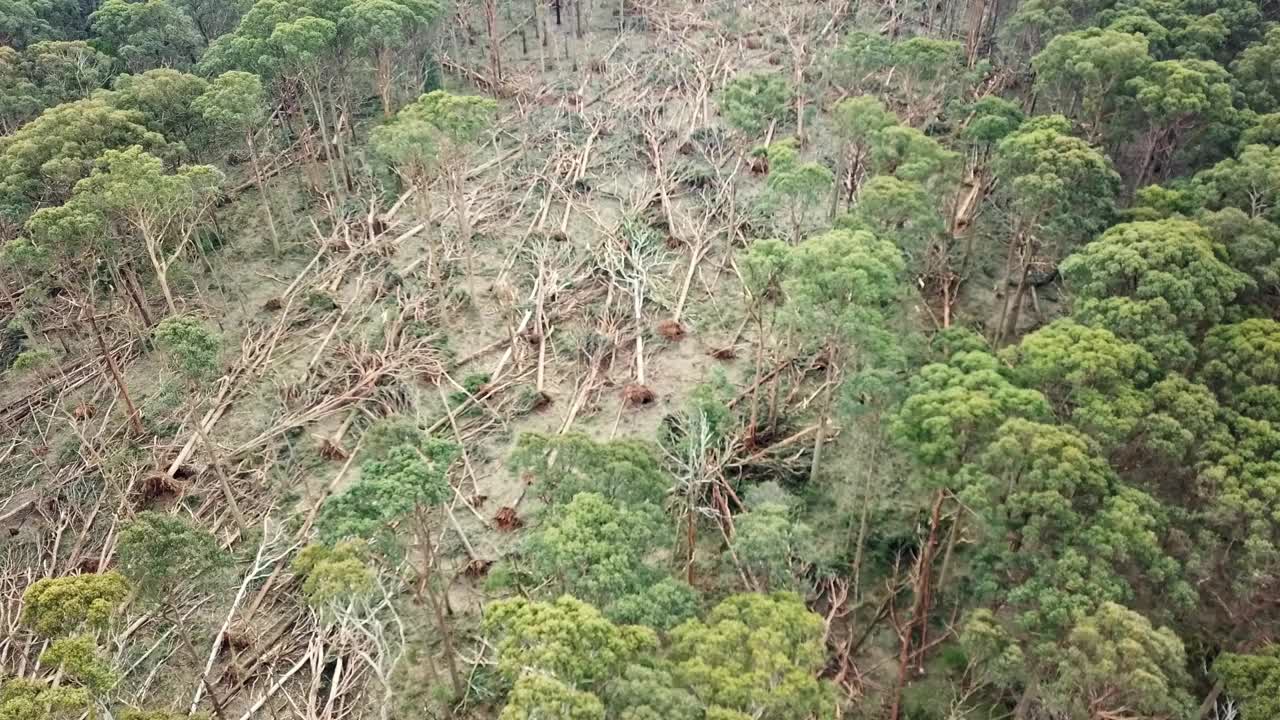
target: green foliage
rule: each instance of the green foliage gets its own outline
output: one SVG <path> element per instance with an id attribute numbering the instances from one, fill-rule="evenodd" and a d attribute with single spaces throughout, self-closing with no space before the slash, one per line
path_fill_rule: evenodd
<path id="1" fill-rule="evenodd" d="M 410 41 L 415 33 L 423 32 L 440 11 L 440 6 L 432 0 L 356 0 L 343 8 L 341 14 L 340 31 L 356 45 L 375 52 L 392 49 Z"/>
<path id="2" fill-rule="evenodd" d="M 736 76 L 725 85 L 718 98 L 721 113 L 731 126 L 750 138 L 758 137 L 772 124 L 785 120 L 792 92 L 784 79 L 779 75 L 767 73 L 744 73 Z"/>
<path id="3" fill-rule="evenodd" d="M 499 720 L 548 720 L 552 718 L 559 720 L 605 720 L 605 709 L 600 699 L 591 693 L 578 690 L 550 676 L 529 673 L 521 676 L 516 680 L 508 698 L 507 704 L 499 715 Z"/>
<path id="4" fill-rule="evenodd" d="M 161 134 L 175 143 L 181 142 L 194 149 L 199 147 L 206 135 L 206 121 L 196 102 L 209 88 L 208 82 L 196 76 L 165 68 L 145 71 L 139 74 L 118 76 L 113 84 L 113 90 L 107 97 L 112 104 L 122 109 L 139 112 L 148 128 Z"/>
<path id="5" fill-rule="evenodd" d="M 770 589 L 796 589 L 796 576 L 792 570 L 792 562 L 812 563 L 815 555 L 816 537 L 808 524 L 794 517 L 790 506 L 774 499 L 752 504 L 749 511 L 739 515 L 735 521 L 735 533 L 730 547 L 750 576 Z"/>
<path id="6" fill-rule="evenodd" d="M 57 40 L 36 43 L 22 51 L 0 46 L 0 126 L 11 132 L 47 107 L 80 99 L 103 86 L 112 73 L 112 59 L 83 41 Z"/>
<path id="7" fill-rule="evenodd" d="M 646 584 L 642 589 L 624 596 L 609 604 L 605 609 L 606 616 L 616 624 L 642 625 L 664 632 L 696 615 L 699 604 L 699 594 L 694 588 L 683 582 L 667 576 L 660 580 Z"/>
<path id="8" fill-rule="evenodd" d="M 218 76 L 211 81 L 204 93 L 192 101 L 191 107 L 203 117 L 205 122 L 213 128 L 236 134 L 242 134 L 256 129 L 266 118 L 266 95 L 260 78 L 252 73 L 240 71 L 228 71 Z"/>
<path id="9" fill-rule="evenodd" d="M 1151 381 L 1156 370 L 1155 360 L 1141 347 L 1118 339 L 1108 330 L 1083 326 L 1064 318 L 1027 336 L 1016 346 L 1007 349 L 1001 356 L 1013 367 L 1012 378 L 1021 385 L 1036 388 L 1043 392 L 1061 419 L 1072 424 L 1107 447 L 1113 447 L 1127 439 L 1150 410 L 1149 400 L 1141 390 Z"/>
<path id="10" fill-rule="evenodd" d="M 672 482 L 658 462 L 655 448 L 641 441 L 625 440 L 598 442 L 582 434 L 544 435 L 536 433 L 523 433 L 508 460 L 513 471 L 527 476 L 539 493 L 553 505 L 566 504 L 580 493 L 595 493 L 615 503 L 626 506 L 646 504 L 659 508 Z"/>
<path id="11" fill-rule="evenodd" d="M 82 26 L 80 22 L 82 12 L 79 4 L 73 0 L 6 0 L 0 7 L 0 46 L 9 46 L 21 50 L 31 43 L 76 35 Z"/>
<path id="12" fill-rule="evenodd" d="M 117 681 L 117 677 L 111 670 L 108 662 L 99 657 L 97 645 L 91 635 L 74 635 L 57 639 L 50 644 L 40 657 L 42 663 L 60 670 L 77 684 L 96 694 L 101 694 L 110 689 Z"/>
<path id="13" fill-rule="evenodd" d="M 193 382 L 211 377 L 217 372 L 217 360 L 221 345 L 219 337 L 196 319 L 188 316 L 170 316 L 158 323 L 153 333 L 157 348 L 164 353 L 169 364 L 188 380 Z"/>
<path id="14" fill-rule="evenodd" d="M 838 226 L 867 230 L 876 236 L 892 239 L 903 250 L 914 255 L 922 254 L 930 242 L 941 235 L 945 229 L 945 222 L 937 207 L 936 197 L 918 182 L 901 180 L 891 175 L 878 175 L 871 178 L 860 188 L 857 203 L 848 217 L 839 221 Z"/>
<path id="15" fill-rule="evenodd" d="M 326 500 L 317 522 L 318 534 L 324 543 L 332 544 L 347 538 L 379 538 L 386 532 L 391 521 L 411 514 L 415 509 L 438 506 L 452 497 L 452 489 L 445 474 L 459 452 L 456 445 L 431 438 L 418 446 L 405 444 L 392 447 L 386 454 L 364 461 L 361 465 L 360 478 L 344 492 Z"/>
<path id="16" fill-rule="evenodd" d="M 499 671 L 512 682 L 530 673 L 547 674 L 571 688 L 596 692 L 630 664 L 651 654 L 657 648 L 657 638 L 651 629 L 639 627 L 614 625 L 593 607 L 569 596 L 564 596 L 553 602 L 536 602 L 521 598 L 494 602 L 487 606 L 484 627 L 495 643 Z"/>
<path id="17" fill-rule="evenodd" d="M 1181 640 L 1168 628 L 1156 628 L 1142 615 L 1114 603 L 1104 603 L 1097 611 L 1076 624 L 1066 638 L 1066 646 L 1056 661 L 1057 672 L 1044 691 L 1044 705 L 1050 712 L 1062 717 L 1087 719 L 1108 711 L 1134 713 L 1146 717 L 1187 717 L 1194 706 L 1185 689 L 1190 684 L 1185 669 L 1186 659 Z"/>
<path id="18" fill-rule="evenodd" d="M 55 353 L 50 348 L 39 347 L 25 349 L 16 355 L 10 367 L 15 372 L 22 372 L 45 369 L 55 365 L 57 361 Z"/>
<path id="19" fill-rule="evenodd" d="M 971 115 L 960 134 L 963 138 L 973 143 L 991 146 L 997 143 L 1016 130 L 1025 119 L 1025 114 L 1017 105 L 1010 101 L 990 94 L 973 103 L 969 110 Z"/>
<path id="20" fill-rule="evenodd" d="M 453 95 L 440 89 L 423 95 L 399 111 L 391 120 L 374 130 L 369 138 L 373 152 L 401 170 L 410 180 L 421 182 L 442 163 L 456 162 L 492 123 L 496 105 L 493 100 L 474 96 Z"/>
<path id="21" fill-rule="evenodd" d="M 661 539 L 662 518 L 653 506 L 641 505 L 637 509 L 621 508 L 598 494 L 585 492 L 577 494 L 568 504 L 553 507 L 542 525 L 529 540 L 528 553 L 534 569 L 541 577 L 553 578 L 558 590 L 602 607 L 612 601 L 641 590 L 652 580 L 654 573 L 645 563 Z"/>
<path id="22" fill-rule="evenodd" d="M 999 361 L 989 353 L 974 351 L 957 352 L 944 364 L 932 364 L 924 367 L 912 378 L 908 396 L 891 422 L 891 432 L 910 457 L 916 461 L 930 482 L 945 485 L 956 472 L 982 452 L 997 430 L 1007 419 L 1015 417 L 1042 418 L 1049 414 L 1049 404 L 1039 392 L 1018 387 L 1007 378 Z"/>
<path id="23" fill-rule="evenodd" d="M 1262 113 L 1274 112 L 1280 109 L 1280 78 L 1275 75 L 1274 68 L 1280 56 L 1280 28 L 1272 27 L 1267 33 L 1263 42 L 1251 45 L 1243 50 L 1231 65 L 1232 74 L 1235 78 L 1237 87 L 1250 108 Z"/>
<path id="24" fill-rule="evenodd" d="M 1169 127 L 1175 124 L 1186 124 L 1193 119 L 1209 120 L 1222 119 L 1233 110 L 1233 91 L 1230 77 L 1224 68 L 1212 61 L 1189 59 L 1156 62 L 1149 66 L 1142 75 L 1131 80 L 1128 85 L 1133 92 L 1138 106 L 1155 127 Z"/>
<path id="25" fill-rule="evenodd" d="M 214 536 L 185 518 L 145 510 L 121 531 L 117 552 L 120 570 L 143 600 L 162 606 L 172 606 L 181 591 L 212 587 L 220 583 L 230 559 Z"/>
<path id="26" fill-rule="evenodd" d="M 1265 302 L 1265 297 L 1278 295 L 1280 290 L 1280 227 L 1262 217 L 1251 217 L 1238 208 L 1230 207 L 1218 211 L 1203 214 L 1198 221 L 1213 240 L 1226 251 L 1226 260 L 1231 267 L 1249 276 L 1253 283 L 1253 288 L 1258 300 Z M 1250 293 L 1242 291 L 1241 296 L 1250 297 Z"/>
<path id="27" fill-rule="evenodd" d="M 1058 643 L 1019 643 L 1000 617 L 985 609 L 973 611 L 962 630 L 963 645 L 987 680 L 1012 690 L 1025 687 L 1024 697 L 1055 717 L 1085 720 L 1099 713 L 1140 713 L 1142 717 L 1187 717 L 1192 705 L 1185 689 L 1188 682 L 1183 645 L 1169 628 L 1154 628 L 1145 617 L 1116 603 L 1106 602 L 1077 621 Z"/>
<path id="28" fill-rule="evenodd" d="M 53 687 L 40 680 L 14 678 L 6 680 L 0 687 L 0 720 L 73 720 L 92 710 L 92 699 L 87 689 L 65 686 Z"/>
<path id="29" fill-rule="evenodd" d="M 898 118 L 891 111 L 887 110 L 878 98 L 868 95 L 843 99 L 832 108 L 832 119 L 836 133 L 840 139 L 865 146 L 882 129 L 897 124 Z"/>
<path id="30" fill-rule="evenodd" d="M 129 585 L 123 576 L 116 572 L 105 572 L 41 579 L 29 586 L 23 594 L 23 621 L 41 635 L 48 637 L 65 636 L 85 629 L 96 630 L 105 629 L 116 611 L 129 593 Z"/>
<path id="31" fill-rule="evenodd" d="M 1158 587 L 1171 604 L 1184 604 L 1194 595 L 1180 576 L 1180 567 L 1161 549 L 1159 531 L 1167 522 L 1159 503 L 1139 491 L 1119 485 L 1110 467 L 1083 436 L 1067 428 L 1014 418 L 1002 425 L 980 459 L 982 473 L 964 474 L 967 486 L 960 495 L 981 521 L 985 538 L 978 584 L 983 594 L 1002 597 L 1009 607 L 1016 609 L 1018 629 L 1031 639 L 1056 637 L 1103 603 L 1126 601 L 1131 595 L 1135 584 Z"/>
<path id="32" fill-rule="evenodd" d="M 1092 136 L 1099 137 L 1105 132 L 1111 116 L 1122 110 L 1126 99 L 1123 92 L 1131 80 L 1141 76 L 1153 61 L 1148 52 L 1148 39 L 1142 35 L 1097 28 L 1088 29 L 1056 35 L 1032 61 L 1036 76 L 1036 87 L 1054 100 L 1056 109 L 1069 110 L 1078 102 L 1082 110 L 1081 120 L 1086 123 Z"/>
<path id="33" fill-rule="evenodd" d="M 783 287 L 787 297 L 788 323 L 806 332 L 814 339 L 838 345 L 855 367 L 893 356 L 895 346 L 887 330 L 891 310 L 902 288 L 900 276 L 904 269 L 901 251 L 890 242 L 875 237 L 869 233 L 835 230 L 811 238 L 793 249 L 788 260 Z"/>
<path id="34" fill-rule="evenodd" d="M 1223 653 L 1215 660 L 1212 668 L 1213 674 L 1222 680 L 1228 697 L 1241 702 L 1241 720 L 1267 720 L 1278 716 L 1280 712 L 1280 651 L 1276 646 L 1269 646 L 1256 654 Z"/>
<path id="35" fill-rule="evenodd" d="M 1269 319 L 1256 318 L 1237 323 L 1214 327 L 1205 337 L 1202 352 L 1205 359 L 1200 375 L 1227 401 L 1236 403 L 1243 408 L 1253 406 L 1264 408 L 1266 403 L 1256 403 L 1260 390 L 1270 399 L 1270 393 L 1262 388 L 1280 386 L 1280 323 Z"/>
<path id="36" fill-rule="evenodd" d="M 707 707 L 738 712 L 762 720 L 785 720 L 801 717 L 822 718 L 831 716 L 832 690 L 815 675 L 824 663 L 821 618 L 808 611 L 800 597 L 790 593 L 733 595 L 714 607 L 706 621 L 688 621 L 671 632 L 671 654 L 674 678 Z"/>
<path id="37" fill-rule="evenodd" d="M 627 666 L 620 675 L 609 682 L 603 694 L 612 717 L 622 720 L 703 720 L 704 709 L 693 695 L 677 685 L 669 667 L 664 663 L 659 663 L 654 667 L 636 664 Z"/>
<path id="38" fill-rule="evenodd" d="M 1188 221 L 1172 219 L 1155 222 L 1128 223 L 1115 226 L 1061 264 L 1061 269 L 1077 294 L 1077 315 L 1085 323 L 1104 326 L 1120 337 L 1134 341 L 1150 351 L 1164 367 L 1186 362 L 1192 354 L 1193 340 L 1208 327 L 1222 319 L 1230 301 L 1249 283 L 1249 279 L 1223 262 L 1222 253 L 1202 227 Z"/>
<path id="39" fill-rule="evenodd" d="M 960 157 L 917 129 L 901 125 L 893 124 L 880 129 L 872 137 L 870 159 L 873 170 L 878 173 L 892 175 L 898 179 L 929 185 L 935 189 L 950 178 Z"/>
<path id="40" fill-rule="evenodd" d="M 104 150 L 139 145 L 147 149 L 159 150 L 165 146 L 164 137 L 146 128 L 144 117 L 138 112 L 118 109 L 102 98 L 91 98 L 50 108 L 11 135 L 0 140 L 0 212 L 19 222 L 38 205 L 59 203 L 69 195 L 76 182 L 88 175 L 95 162 Z"/>
<path id="41" fill-rule="evenodd" d="M 1067 134 L 1069 123 L 1060 116 L 1040 116 L 1026 122 L 997 145 L 991 169 L 1002 180 L 998 192 L 1018 221 L 1019 226 L 1042 242 L 1059 244 L 1077 242 L 1090 238 L 1106 226 L 1112 213 L 1114 198 L 1119 188 L 1119 179 L 1107 157 L 1084 141 Z"/>
<path id="42" fill-rule="evenodd" d="M 304 576 L 302 590 L 313 607 L 325 607 L 332 604 L 342 604 L 352 599 L 367 595 L 373 590 L 375 581 L 374 570 L 368 565 L 368 546 L 361 541 L 347 540 L 339 542 L 332 547 L 319 544 L 308 545 L 295 558 L 292 564 L 295 571 Z"/>
<path id="43" fill-rule="evenodd" d="M 1273 180 L 1280 169 L 1280 147 L 1268 147 L 1264 145 L 1245 145 L 1235 158 L 1228 158 L 1197 174 L 1194 179 L 1194 185 L 1206 206 L 1211 209 L 1234 207 L 1246 212 L 1250 217 L 1264 216 L 1273 221 L 1280 220 L 1280 189 Z"/>
<path id="44" fill-rule="evenodd" d="M 191 18 L 167 0 L 142 0 L 136 3 L 125 0 L 106 0 L 90 17 L 93 30 L 106 52 L 120 58 L 130 71 L 137 72 L 157 67 L 186 68 L 198 60 L 203 41 Z"/>
<path id="45" fill-rule="evenodd" d="M 766 185 L 771 199 L 787 206 L 792 229 L 792 242 L 799 242 L 805 211 L 816 203 L 828 193 L 834 179 L 831 170 L 818 163 L 800 161 L 795 145 L 791 142 L 785 141 L 769 145 L 766 150 L 769 166 L 769 172 Z"/>

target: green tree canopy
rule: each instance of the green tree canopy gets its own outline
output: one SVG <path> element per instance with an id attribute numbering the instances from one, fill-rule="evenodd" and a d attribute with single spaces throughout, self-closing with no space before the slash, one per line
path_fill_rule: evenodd
<path id="1" fill-rule="evenodd" d="M 780 75 L 769 73 L 745 73 L 734 77 L 719 93 L 719 103 L 721 112 L 731 126 L 743 133 L 748 138 L 758 137 L 772 124 L 782 121 L 788 112 L 791 90 Z"/>
<path id="2" fill-rule="evenodd" d="M 139 145 L 145 149 L 161 151 L 166 147 L 163 136 L 147 128 L 142 113 L 117 108 L 103 98 L 91 98 L 50 108 L 10 136 L 0 139 L 0 209 L 11 221 L 20 222 L 33 210 L 42 206 L 59 204 L 68 197 L 77 181 L 87 176 L 98 158 L 105 150 Z"/>
<path id="3" fill-rule="evenodd" d="M 181 517 L 145 510 L 121 531 L 117 552 L 121 571 L 144 600 L 160 605 L 172 605 L 182 591 L 205 587 L 216 583 L 230 560 L 219 543 L 208 531 Z"/>
<path id="4" fill-rule="evenodd" d="M 674 679 L 708 707 L 738 712 L 762 720 L 782 720 L 830 717 L 832 698 L 830 687 L 816 676 L 824 661 L 821 618 L 810 612 L 796 594 L 782 592 L 771 594 L 741 594 L 728 597 L 712 610 L 705 621 L 690 621 L 671 631 L 671 654 Z"/>
<path id="5" fill-rule="evenodd" d="M 105 572 L 41 579 L 29 586 L 23 594 L 23 620 L 37 632 L 48 637 L 64 636 L 86 629 L 100 630 L 106 627 L 131 589 L 123 576 L 116 572 Z"/>
<path id="6" fill-rule="evenodd" d="M 522 433 L 508 461 L 513 471 L 528 476 L 539 494 L 544 496 L 553 506 L 566 504 L 581 492 L 595 493 L 623 506 L 646 504 L 659 507 L 673 482 L 658 462 L 657 448 L 638 440 L 619 440 L 598 442 L 583 434 L 546 435 L 535 433 Z"/>
<path id="7" fill-rule="evenodd" d="M 489 604 L 486 609 L 484 627 L 496 644 L 498 671 L 513 682 L 526 674 L 537 673 L 549 675 L 570 688 L 595 693 L 632 663 L 650 655 L 657 649 L 657 638 L 651 629 L 634 626 L 622 626 L 611 623 L 594 607 L 569 596 L 564 596 L 553 602 L 536 602 L 521 598 L 500 601 Z"/>
<path id="8" fill-rule="evenodd" d="M 203 46 L 203 41 L 192 19 L 177 6 L 166 0 L 142 0 L 136 3 L 125 0 L 106 0 L 90 17 L 93 30 L 106 52 L 120 58 L 131 71 L 136 72 L 159 67 L 182 68 L 191 67 L 198 59 Z"/>

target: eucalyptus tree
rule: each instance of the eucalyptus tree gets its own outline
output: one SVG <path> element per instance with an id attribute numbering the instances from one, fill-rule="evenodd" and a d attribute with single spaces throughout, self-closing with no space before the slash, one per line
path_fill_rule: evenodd
<path id="1" fill-rule="evenodd" d="M 440 5 L 434 0 L 355 0 L 342 9 L 339 30 L 356 46 L 370 53 L 374 61 L 374 83 L 382 104 L 384 115 L 389 117 L 395 112 L 397 77 L 397 67 L 401 65 L 401 57 L 424 51 L 424 44 L 421 39 L 432 22 L 440 12 Z"/>
<path id="2" fill-rule="evenodd" d="M 137 145 L 121 150 L 108 150 L 102 154 L 90 175 L 77 183 L 71 197 L 62 207 L 42 209 L 31 220 L 39 224 L 41 214 L 56 213 L 61 222 L 78 224 L 97 223 L 104 234 L 117 234 L 122 238 L 121 246 L 129 250 L 140 249 L 151 263 L 170 314 L 178 314 L 178 306 L 168 279 L 170 270 L 192 246 L 197 232 L 209 218 L 222 180 L 222 174 L 210 166 L 182 166 L 174 173 L 166 173 L 163 161 Z"/>
<path id="3" fill-rule="evenodd" d="M 350 538 L 372 540 L 384 553 L 397 558 L 406 552 L 400 541 L 390 530 L 395 522 L 406 521 L 413 527 L 419 559 L 414 592 L 417 602 L 426 604 L 431 612 L 445 650 L 446 667 L 456 696 L 461 699 L 466 687 L 459 671 L 451 630 L 445 617 L 446 589 L 437 589 L 438 571 L 431 511 L 444 505 L 452 498 L 454 492 L 445 474 L 459 452 L 456 446 L 428 437 L 420 431 L 362 463 L 360 479 L 343 492 L 327 499 L 316 522 L 321 541 L 331 545 Z"/>
<path id="4" fill-rule="evenodd" d="M 256 137 L 268 120 L 266 93 L 259 77 L 251 73 L 240 71 L 227 71 L 210 82 L 206 91 L 192 102 L 193 109 L 201 114 L 212 131 L 229 133 L 243 137 L 250 154 L 254 181 L 257 186 L 266 216 L 273 250 L 278 254 L 281 250 L 279 233 L 276 223 Z"/>
<path id="5" fill-rule="evenodd" d="M 136 72 L 159 67 L 186 68 L 194 65 L 199 59 L 204 43 L 192 19 L 177 6 L 166 0 L 143 0 L 139 2 L 124 0 L 106 0 L 90 17 L 92 28 L 104 51 L 121 59 L 130 71 Z"/>
<path id="6" fill-rule="evenodd" d="M 833 176 L 830 170 L 820 163 L 801 161 L 795 146 L 792 142 L 778 142 L 770 145 L 765 149 L 769 165 L 769 173 L 766 186 L 773 197 L 785 204 L 789 220 L 792 243 L 800 243 L 806 212 L 828 193 L 833 181 Z"/>
<path id="7" fill-rule="evenodd" d="M 1014 334 L 1029 286 L 1028 279 L 1038 255 L 1055 264 L 1060 253 L 1091 237 L 1107 225 L 1119 187 L 1119 178 L 1108 158 L 1086 142 L 1067 133 L 1071 125 L 1061 116 L 1040 116 L 1027 121 L 998 144 L 993 163 L 994 174 L 999 180 L 998 198 L 1010 215 L 1011 226 L 1003 280 L 999 289 L 1003 299 L 994 338 L 997 345 Z"/>
<path id="8" fill-rule="evenodd" d="M 413 103 L 401 109 L 389 123 L 375 131 L 372 141 L 375 150 L 402 169 L 402 173 L 416 184 L 420 221 L 425 225 L 430 223 L 430 205 L 425 184 L 428 174 L 434 174 L 445 181 L 458 225 L 458 241 L 465 255 L 469 282 L 475 279 L 472 240 L 472 226 L 465 192 L 470 163 L 475 150 L 495 121 L 496 101 L 478 96 L 458 95 L 439 90 L 422 95 Z"/>
<path id="9" fill-rule="evenodd" d="M 200 77 L 166 68 L 160 68 L 136 74 L 119 75 L 112 84 L 112 91 L 104 96 L 115 107 L 140 113 L 148 128 L 163 135 L 176 149 L 180 147 L 187 157 L 196 156 L 199 149 L 211 141 L 206 120 L 194 103 L 208 88 L 208 82 Z"/>
<path id="10" fill-rule="evenodd" d="M 1078 119 L 1086 128 L 1090 140 L 1098 143 L 1113 126 L 1112 120 L 1125 110 L 1127 87 L 1130 81 L 1143 75 L 1153 61 L 1148 51 L 1148 40 L 1144 35 L 1094 28 L 1089 28 L 1056 36 L 1031 62 L 1036 72 L 1036 86 L 1049 97 L 1055 109 Z"/>
<path id="11" fill-rule="evenodd" d="M 824 356 L 825 382 L 820 401 L 810 479 L 816 481 L 820 469 L 828 422 L 834 406 L 838 373 L 844 371 L 855 375 L 880 363 L 892 364 L 899 351 L 890 328 L 894 318 L 894 305 L 903 292 L 902 274 L 904 267 L 901 251 L 889 241 L 879 239 L 865 231 L 855 232 L 836 230 L 807 239 L 790 252 L 782 282 L 786 300 L 787 322 L 817 343 Z"/>
<path id="12" fill-rule="evenodd" d="M 223 585 L 231 559 L 213 535 L 186 518 L 145 510 L 121 530 L 117 551 L 118 563 L 122 573 L 130 582 L 142 602 L 156 609 L 158 615 L 171 625 L 191 663 L 199 663 L 199 657 L 192 643 L 192 623 L 183 619 L 180 606 L 185 593 L 215 590 Z M 206 677 L 202 673 L 201 680 L 219 718 L 224 717 L 222 703 Z"/>
<path id="13" fill-rule="evenodd" d="M 49 108 L 38 117 L 22 126 L 0 145 L 0 214 L 7 225 L 3 234 L 9 238 L 35 209 L 59 204 L 66 200 L 77 182 L 87 176 L 103 151 L 138 145 L 148 150 L 163 153 L 167 147 L 164 137 L 146 126 L 144 116 L 138 112 L 117 108 L 103 97 L 93 97 Z"/>
<path id="14" fill-rule="evenodd" d="M 730 124 L 748 140 L 753 141 L 785 119 L 788 111 L 791 94 L 786 82 L 780 75 L 768 73 L 748 73 L 736 76 L 725 85 L 719 96 L 720 110 Z"/>

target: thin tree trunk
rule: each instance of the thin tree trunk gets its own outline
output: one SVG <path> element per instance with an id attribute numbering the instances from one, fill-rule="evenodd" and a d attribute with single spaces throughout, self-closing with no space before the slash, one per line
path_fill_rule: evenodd
<path id="1" fill-rule="evenodd" d="M 109 372 L 119 391 L 122 399 L 126 407 L 132 428 L 136 434 L 143 435 L 145 431 L 141 423 L 138 411 L 129 394 L 113 355 L 106 346 L 96 320 L 96 309 L 92 303 L 87 308 L 88 319 L 97 345 L 108 367 Z"/>
<path id="2" fill-rule="evenodd" d="M 1011 304 L 1010 286 L 1014 276 L 1014 264 L 1018 249 L 1023 242 L 1021 232 L 1017 232 L 1011 241 L 1006 257 L 1005 272 L 1002 284 L 1001 291 L 1003 298 L 1001 310 L 996 330 L 992 339 L 994 345 L 998 347 L 1002 341 L 1005 326 Z"/>
<path id="3" fill-rule="evenodd" d="M 468 285 L 474 292 L 474 285 L 475 277 L 470 222 L 463 187 L 463 179 L 460 169 L 453 172 L 453 176 L 450 183 L 454 198 L 456 216 L 459 227 L 459 240 L 462 245 L 465 254 Z"/>
<path id="4" fill-rule="evenodd" d="M 752 388 L 751 407 L 749 425 L 749 430 L 753 438 L 758 434 L 759 393 L 763 372 L 764 349 L 765 335 L 763 318 L 757 306 L 756 310 L 758 330 L 758 335 L 756 340 L 755 365 L 754 376 Z"/>
<path id="5" fill-rule="evenodd" d="M 420 581 L 424 584 L 423 591 L 434 617 L 444 645 L 446 657 L 446 665 L 456 698 L 463 698 L 465 687 L 462 683 L 456 661 L 451 631 L 443 614 L 440 602 L 435 596 L 430 580 L 434 572 L 434 550 L 432 545 L 430 529 L 423 515 L 423 510 L 420 508 L 415 511 L 424 557 Z"/>
<path id="6" fill-rule="evenodd" d="M 188 626 L 175 617 L 176 613 L 170 607 L 170 612 L 166 613 L 167 619 L 174 628 L 174 632 L 178 637 L 184 649 L 194 663 L 199 664 L 200 658 L 190 640 Z M 215 716 L 221 720 L 225 720 L 225 715 L 222 704 L 208 679 L 207 675 L 202 674 L 200 680 L 212 705 Z"/>
<path id="7" fill-rule="evenodd" d="M 860 591 L 860 577 L 863 560 L 865 543 L 869 525 L 869 514 L 871 503 L 871 485 L 874 474 L 873 470 L 878 447 L 878 440 L 872 439 L 873 444 L 870 455 L 863 469 L 865 477 L 861 494 L 862 506 L 859 517 L 859 526 L 855 548 L 855 555 L 852 567 L 853 581 L 853 600 L 855 604 L 859 601 Z"/>
<path id="8" fill-rule="evenodd" d="M 834 349 L 829 352 L 826 370 L 824 396 L 815 437 L 814 449 L 809 478 L 810 483 L 817 483 L 826 435 L 826 426 L 830 418 L 834 397 L 836 354 Z"/>
<path id="9" fill-rule="evenodd" d="M 485 18 L 490 47 L 490 57 L 492 81 L 495 85 L 502 81 L 501 51 L 496 22 L 496 0 L 485 0 L 484 5 Z"/>
<path id="10" fill-rule="evenodd" d="M 153 321 L 147 308 L 147 304 L 136 271 L 131 263 L 125 263 L 122 274 L 127 292 L 131 298 L 141 318 L 147 327 L 153 326 Z"/>
<path id="11" fill-rule="evenodd" d="M 212 460 L 211 464 L 219 483 L 221 491 L 227 503 L 238 528 L 243 532 L 247 527 L 247 522 L 236 501 L 223 467 L 221 455 L 207 436 L 201 424 L 198 420 L 195 424 L 195 431 L 199 439 L 209 453 Z"/>
<path id="12" fill-rule="evenodd" d="M 304 81 L 303 85 L 312 103 L 313 109 L 316 116 L 321 134 L 321 140 L 324 147 L 325 162 L 337 200 L 342 203 L 345 199 L 345 195 L 342 185 L 339 181 L 335 167 L 334 146 L 331 139 L 326 118 L 326 113 L 314 89 L 310 84 Z"/>
<path id="13" fill-rule="evenodd" d="M 1025 302 L 1025 296 L 1028 286 L 1027 281 L 1030 269 L 1030 264 L 1024 261 L 1019 280 L 1010 309 L 1007 325 L 1003 329 L 1001 336 L 1002 342 L 1010 339 L 1015 335 L 1020 318 L 1021 310 Z"/>
<path id="14" fill-rule="evenodd" d="M 281 247 L 270 199 L 267 192 L 266 182 L 261 169 L 261 165 L 254 138 L 254 128 L 249 128 L 246 132 L 248 147 L 250 151 L 251 161 L 256 183 L 266 214 L 274 254 L 278 256 L 281 252 Z"/>

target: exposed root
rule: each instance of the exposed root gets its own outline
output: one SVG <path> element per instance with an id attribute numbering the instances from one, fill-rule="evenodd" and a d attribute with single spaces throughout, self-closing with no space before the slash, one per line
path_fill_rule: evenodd
<path id="1" fill-rule="evenodd" d="M 636 383 L 630 383 L 623 387 L 623 397 L 625 401 L 632 405 L 646 405 L 652 402 L 656 399 L 656 395 L 649 387 Z"/>
<path id="2" fill-rule="evenodd" d="M 349 457 L 349 453 L 330 439 L 326 438 L 321 441 L 317 451 L 320 456 L 327 460 L 334 461 L 344 461 Z"/>
<path id="3" fill-rule="evenodd" d="M 496 529 L 505 532 L 511 532 L 523 526 L 524 522 L 517 514 L 514 508 L 509 506 L 499 509 L 494 518 L 494 524 Z"/>
<path id="4" fill-rule="evenodd" d="M 683 338 L 686 334 L 686 330 L 678 321 L 669 319 L 658 324 L 657 331 L 666 339 L 672 341 L 677 341 Z"/>

